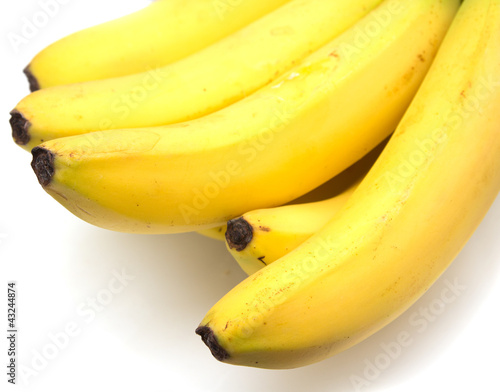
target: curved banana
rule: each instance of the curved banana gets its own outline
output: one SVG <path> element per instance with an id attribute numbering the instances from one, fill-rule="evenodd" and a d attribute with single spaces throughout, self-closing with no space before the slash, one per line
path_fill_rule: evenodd
<path id="1" fill-rule="evenodd" d="M 246 273 L 250 274 L 287 253 L 303 242 L 321 227 L 325 216 L 333 215 L 333 211 L 328 210 L 328 205 L 336 209 L 342 205 L 347 195 L 352 193 L 356 185 L 366 173 L 385 145 L 386 140 L 359 161 L 335 177 L 304 195 L 281 206 L 248 212 L 236 219 L 244 218 L 248 224 L 252 225 L 252 230 L 261 233 L 244 237 L 250 242 L 239 242 L 244 238 L 236 239 L 234 233 L 229 234 L 233 246 L 228 246 L 229 250 Z M 224 225 L 198 231 L 198 233 L 206 237 L 226 242 L 226 232 L 228 225 Z M 259 230 L 259 222 L 268 227 L 273 230 Z M 311 229 L 305 229 L 304 222 L 306 226 Z M 298 219 L 303 216 L 305 220 Z M 239 252 L 236 248 L 243 249 Z"/>
<path id="2" fill-rule="evenodd" d="M 14 140 L 28 150 L 44 141 L 60 137 L 107 129 L 149 127 L 170 124 L 197 118 L 215 111 L 243 98 L 263 86 L 269 83 L 296 63 L 331 40 L 359 20 L 382 0 L 294 0 L 230 36 L 207 48 L 182 60 L 159 69 L 124 77 L 45 89 L 29 95 L 19 102 L 12 113 L 12 129 Z"/>
<path id="3" fill-rule="evenodd" d="M 358 343 L 392 321 L 412 305 L 445 270 L 459 252 L 480 222 L 500 190 L 500 0 L 465 0 L 421 88 L 390 141 L 373 167 L 344 207 L 327 226 L 294 251 L 245 280 L 219 301 L 207 314 L 197 331 L 218 359 L 232 364 L 270 368 L 290 368 L 306 365 L 324 359 Z"/>
<path id="4" fill-rule="evenodd" d="M 457 1 L 399 0 L 384 3 L 343 34 L 302 62 L 275 82 L 243 100 L 213 114 L 184 123 L 146 129 L 110 130 L 51 140 L 33 149 L 32 167 L 45 190 L 70 211 L 89 223 L 112 230 L 143 233 L 162 233 L 196 231 L 225 224 L 229 220 L 251 210 L 284 204 L 308 192 L 349 167 L 386 138 L 396 126 L 417 90 L 454 15 Z M 374 26 L 381 27 L 373 33 Z"/>
<path id="5" fill-rule="evenodd" d="M 243 27 L 290 0 L 241 0 L 236 3 L 208 0 L 157 0 L 141 10 L 131 14 L 72 34 L 50 45 L 37 54 L 25 69 L 32 91 L 52 86 L 116 77 L 145 71 L 174 62 L 206 47 Z"/>
<path id="6" fill-rule="evenodd" d="M 261 209 L 248 212 L 237 218 L 230 220 L 221 232 L 225 235 L 226 247 L 244 271 L 250 275 L 279 259 L 297 247 L 321 229 L 347 201 L 375 161 L 386 143 L 383 143 L 358 162 L 322 186 L 328 185 L 329 198 L 310 202 L 300 203 L 299 200 L 279 207 Z M 311 192 L 320 191 L 316 189 Z"/>

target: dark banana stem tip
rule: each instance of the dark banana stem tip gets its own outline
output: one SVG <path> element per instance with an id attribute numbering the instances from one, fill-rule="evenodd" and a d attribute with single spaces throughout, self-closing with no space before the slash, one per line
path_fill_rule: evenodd
<path id="1" fill-rule="evenodd" d="M 51 181 L 54 174 L 54 153 L 42 147 L 34 147 L 31 152 L 33 157 L 31 165 L 35 173 L 40 184 L 44 187 L 48 185 Z"/>
<path id="2" fill-rule="evenodd" d="M 207 326 L 200 326 L 195 330 L 196 334 L 200 335 L 202 340 L 208 347 L 215 358 L 220 361 L 223 361 L 229 358 L 229 354 L 218 342 L 212 329 Z"/>
<path id="3" fill-rule="evenodd" d="M 27 78 L 29 83 L 29 87 L 31 92 L 34 92 L 40 89 L 40 87 L 39 83 L 37 79 L 33 74 L 30 69 L 30 67 L 29 65 L 25 67 L 23 71 Z"/>
<path id="4" fill-rule="evenodd" d="M 227 222 L 227 228 L 225 236 L 228 245 L 231 249 L 235 249 L 236 251 L 240 251 L 244 250 L 251 241 L 253 237 L 253 228 L 243 217 L 239 217 L 231 220 Z"/>
<path id="5" fill-rule="evenodd" d="M 9 121 L 11 126 L 12 132 L 12 136 L 15 142 L 20 145 L 26 145 L 30 140 L 30 135 L 28 130 L 31 124 L 20 112 L 14 109 L 10 112 L 11 116 Z"/>

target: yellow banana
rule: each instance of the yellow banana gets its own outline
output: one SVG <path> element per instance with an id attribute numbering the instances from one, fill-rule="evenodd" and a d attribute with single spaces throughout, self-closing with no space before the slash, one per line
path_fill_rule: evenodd
<path id="1" fill-rule="evenodd" d="M 165 67 L 124 77 L 58 87 L 38 91 L 24 98 L 14 109 L 11 122 L 14 140 L 28 150 L 44 141 L 60 137 L 107 129 L 149 127 L 170 124 L 197 118 L 222 108 L 248 95 L 273 80 L 303 58 L 327 43 L 360 19 L 382 0 L 294 0 L 237 32 L 200 52 Z"/>
<path id="2" fill-rule="evenodd" d="M 184 123 L 146 129 L 109 130 L 51 140 L 33 149 L 32 167 L 45 190 L 70 211 L 89 223 L 112 230 L 142 233 L 162 233 L 196 231 L 219 226 L 249 210 L 281 205 L 303 195 L 349 167 L 386 138 L 396 126 L 417 90 L 454 15 L 457 1 L 391 0 L 370 13 L 353 27 L 286 73 L 273 84 L 226 108 L 210 115 Z"/>
<path id="3" fill-rule="evenodd" d="M 220 233 L 225 236 L 227 249 L 233 256 L 243 270 L 250 275 L 279 259 L 297 247 L 321 229 L 347 201 L 368 171 L 386 143 L 383 143 L 365 157 L 328 182 L 329 198 L 316 201 L 301 203 L 297 200 L 283 206 L 256 210 L 245 213 L 240 217 L 229 221 L 226 227 L 218 228 Z"/>
<path id="4" fill-rule="evenodd" d="M 200 50 L 234 32 L 290 0 L 245 0 L 233 2 L 206 0 L 156 0 L 143 9 L 131 14 L 72 34 L 52 44 L 37 54 L 25 70 L 32 91 L 47 87 L 120 76 L 141 72 L 171 63 Z"/>
<path id="5" fill-rule="evenodd" d="M 321 222 L 324 218 L 318 215 L 333 215 L 333 211 L 328 210 L 327 206 L 340 206 L 347 196 L 355 189 L 355 185 L 360 181 L 381 151 L 386 142 L 385 141 L 360 160 L 346 170 L 310 192 L 279 207 L 263 209 L 245 213 L 242 217 L 247 219 L 250 213 L 254 219 L 248 219 L 248 223 L 252 225 L 253 229 L 258 230 L 258 221 L 265 222 L 265 227 L 273 226 L 273 231 L 261 231 L 258 241 L 264 236 L 265 240 L 265 247 L 270 249 L 273 255 L 263 251 L 261 244 L 256 244 L 255 234 L 242 251 L 234 251 L 229 247 L 230 251 L 248 275 L 268 263 L 277 259 L 276 252 L 280 253 L 273 244 L 277 242 L 283 246 L 280 257 L 301 243 L 321 227 Z M 226 241 L 227 224 L 220 226 L 198 231 L 203 236 L 221 241 Z M 305 221 L 298 218 L 302 215 L 306 220 L 313 219 L 310 224 L 307 220 L 304 224 L 312 229 L 307 229 L 301 224 Z M 260 261 L 265 254 L 266 263 Z M 326 199 L 336 199 L 330 202 Z M 287 227 L 289 222 L 293 227 Z M 290 212 L 293 216 L 288 216 Z M 240 248 L 242 244 L 238 244 Z"/>
<path id="6" fill-rule="evenodd" d="M 197 331 L 218 359 L 232 364 L 271 368 L 292 368 L 316 362 L 350 347 L 366 338 L 393 320 L 417 300 L 447 268 L 476 228 L 500 189 L 500 0 L 465 0 L 462 5 L 421 88 L 382 154 L 342 210 L 319 232 L 291 253 L 249 277 L 222 298 L 207 314 Z"/>

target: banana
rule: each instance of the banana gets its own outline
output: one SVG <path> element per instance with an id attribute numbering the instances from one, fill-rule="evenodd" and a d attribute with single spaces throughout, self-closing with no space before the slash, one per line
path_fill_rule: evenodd
<path id="1" fill-rule="evenodd" d="M 277 259 L 276 252 L 280 253 L 274 244 L 279 243 L 282 247 L 280 257 L 301 243 L 321 227 L 321 221 L 329 214 L 333 216 L 333 212 L 327 209 L 330 204 L 333 208 L 341 205 L 343 200 L 355 189 L 355 185 L 360 181 L 381 151 L 386 142 L 386 140 L 364 157 L 346 170 L 310 192 L 281 206 L 248 212 L 242 216 L 254 231 L 260 231 L 261 235 L 251 235 L 250 243 L 240 243 L 235 237 L 235 233 L 228 234 L 232 239 L 233 247 L 227 247 L 247 274 L 253 273 L 255 268 L 260 269 L 266 264 Z M 198 233 L 206 237 L 226 242 L 226 232 L 228 225 L 224 225 L 208 229 L 198 231 Z M 259 222 L 273 229 L 269 231 L 259 230 Z M 273 254 L 263 251 L 262 247 L 270 250 Z M 265 244 L 260 244 L 261 238 L 265 238 Z M 233 250 L 237 247 L 244 249 L 241 251 Z M 304 223 L 311 229 L 304 228 Z M 262 258 L 266 258 L 266 263 L 263 263 Z M 305 220 L 298 219 L 301 215 Z M 309 219 L 313 220 L 309 224 Z M 292 227 L 288 227 L 289 222 Z"/>
<path id="2" fill-rule="evenodd" d="M 291 368 L 311 364 L 343 351 L 378 331 L 408 309 L 446 269 L 473 233 L 500 190 L 500 135 L 499 128 L 500 90 L 500 0 L 464 0 L 427 76 L 408 110 L 382 154 L 346 204 L 324 228 L 292 252 L 244 280 L 219 301 L 207 314 L 197 331 L 218 360 L 233 364 L 269 368 Z"/>
<path id="3" fill-rule="evenodd" d="M 328 185 L 329 198 L 311 202 L 299 203 L 300 199 L 279 207 L 256 210 L 248 212 L 237 218 L 231 220 L 218 232 L 225 234 L 226 247 L 244 271 L 250 275 L 279 259 L 294 249 L 321 229 L 347 201 L 375 161 L 386 143 L 383 143 L 358 162 L 322 186 Z M 316 189 L 311 192 L 320 191 Z"/>
<path id="4" fill-rule="evenodd" d="M 271 84 L 248 97 L 220 111 L 189 122 L 145 129 L 127 129 L 102 131 L 56 139 L 43 143 L 32 150 L 32 166 L 40 183 L 46 191 L 71 212 L 87 222 L 111 230 L 140 233 L 166 233 L 196 231 L 223 225 L 229 220 L 251 210 L 281 205 L 303 195 L 341 172 L 365 155 L 388 136 L 400 120 L 428 70 L 436 51 L 455 13 L 458 1 L 392 0 L 377 8 L 340 36 L 316 52 Z"/>
<path id="5" fill-rule="evenodd" d="M 219 42 L 185 59 L 158 69 L 124 77 L 58 87 L 42 90 L 28 96 L 19 102 L 12 113 L 12 133 L 15 141 L 29 150 L 44 141 L 66 136 L 108 129 L 148 127 L 170 124 L 185 121 L 211 113 L 241 99 L 274 80 L 279 75 L 291 68 L 297 62 L 330 41 L 373 9 L 382 0 L 294 0 Z"/>
<path id="6" fill-rule="evenodd" d="M 72 34 L 50 45 L 37 54 L 25 69 L 32 91 L 47 87 L 115 77 L 142 72 L 177 61 L 210 45 L 238 30 L 284 4 L 290 0 L 244 0 L 233 2 L 206 0 L 157 0 L 141 10 L 131 14 Z"/>

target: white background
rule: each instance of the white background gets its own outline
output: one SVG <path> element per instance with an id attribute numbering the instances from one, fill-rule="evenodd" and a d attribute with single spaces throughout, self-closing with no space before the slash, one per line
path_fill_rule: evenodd
<path id="1" fill-rule="evenodd" d="M 50 43 L 76 30 L 132 12 L 148 4 L 146 0 L 68 0 L 28 42 L 15 49 L 9 42 L 8 33 L 19 34 L 25 20 L 41 10 L 39 0 L 2 1 L 0 7 L 2 33 L 0 165 L 1 170 L 0 219 L 0 294 L 2 326 L 0 338 L 0 391 L 7 390 L 6 299 L 6 281 L 16 280 L 18 289 L 18 358 L 24 369 L 33 368 L 31 373 L 18 372 L 18 388 L 36 391 L 175 391 L 355 391 L 352 376 L 364 377 L 368 384 L 363 391 L 486 391 L 498 384 L 500 337 L 499 307 L 500 293 L 500 197 L 495 203 L 470 241 L 449 269 L 414 306 L 389 326 L 350 350 L 317 364 L 293 370 L 275 371 L 238 367 L 217 362 L 194 331 L 208 309 L 245 276 L 227 252 L 223 244 L 194 233 L 163 236 L 131 235 L 106 231 L 92 226 L 74 217 L 43 191 L 30 167 L 31 155 L 15 145 L 11 139 L 8 113 L 28 91 L 28 85 L 21 71 L 36 53 Z M 445 288 L 456 283 L 462 288 L 451 299 Z M 108 303 L 92 312 L 91 302 L 96 297 Z M 403 332 L 408 338 L 407 346 L 394 346 Z M 392 358 L 384 354 L 384 344 L 395 350 Z M 113 274 L 125 274 L 127 280 L 120 285 Z M 73 328 L 74 336 L 63 338 L 66 328 Z M 119 292 L 107 297 L 110 283 Z M 52 343 L 58 338 L 60 348 Z"/>

